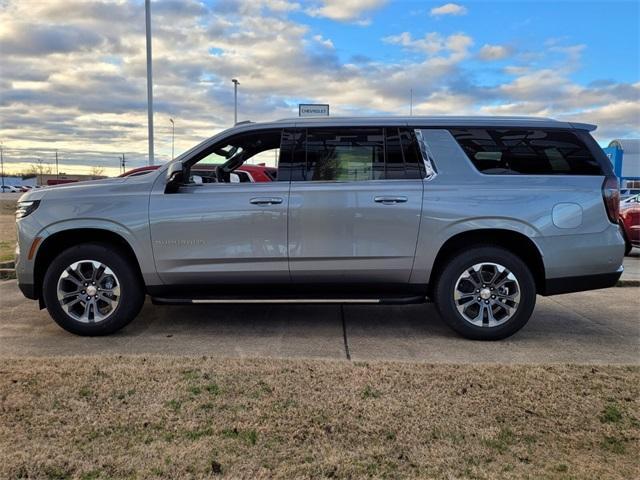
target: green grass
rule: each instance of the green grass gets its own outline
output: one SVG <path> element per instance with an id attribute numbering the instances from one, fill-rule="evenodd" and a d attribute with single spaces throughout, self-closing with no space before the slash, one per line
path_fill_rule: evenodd
<path id="1" fill-rule="evenodd" d="M 83 398 L 87 398 L 87 397 L 91 396 L 91 390 L 88 386 L 84 386 L 80 388 L 79 392 L 79 396 Z"/>
<path id="2" fill-rule="evenodd" d="M 618 406 L 614 404 L 608 404 L 605 408 L 599 418 L 602 423 L 617 423 L 621 421 L 623 417 L 622 413 Z"/>
<path id="3" fill-rule="evenodd" d="M 381 394 L 378 390 L 373 389 L 370 385 L 366 385 L 361 395 L 363 399 L 375 398 L 379 398 Z"/>
<path id="4" fill-rule="evenodd" d="M 614 437 L 606 436 L 601 443 L 602 448 L 607 451 L 617 454 L 624 454 L 626 451 L 626 440 Z"/>
<path id="5" fill-rule="evenodd" d="M 511 429 L 502 427 L 497 436 L 493 438 L 484 439 L 485 445 L 495 450 L 500 453 L 505 453 L 509 448 L 512 445 L 516 442 L 515 436 Z"/>
<path id="6" fill-rule="evenodd" d="M 0 241 L 0 262 L 11 261 L 15 259 L 15 241 Z"/>
<path id="7" fill-rule="evenodd" d="M 256 431 L 252 429 L 250 430 L 239 430 L 236 428 L 231 429 L 224 429 L 221 433 L 224 438 L 230 438 L 239 439 L 243 441 L 248 445 L 255 445 L 257 441 L 258 435 Z"/>

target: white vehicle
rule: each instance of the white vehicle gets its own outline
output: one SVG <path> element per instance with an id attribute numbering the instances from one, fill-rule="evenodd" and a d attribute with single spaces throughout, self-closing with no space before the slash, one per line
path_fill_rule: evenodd
<path id="1" fill-rule="evenodd" d="M 19 188 L 14 186 L 4 185 L 5 186 L 0 186 L 0 189 L 2 193 L 20 193 L 23 191 Z"/>

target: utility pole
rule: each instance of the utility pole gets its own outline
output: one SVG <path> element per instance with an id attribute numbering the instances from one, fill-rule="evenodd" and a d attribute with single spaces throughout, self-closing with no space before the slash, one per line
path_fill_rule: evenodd
<path id="1" fill-rule="evenodd" d="M 238 80 L 234 78 L 232 81 L 234 84 L 234 125 L 236 125 L 238 121 L 237 116 L 237 89 L 239 84 Z"/>
<path id="2" fill-rule="evenodd" d="M 413 90 L 411 87 L 410 92 L 410 116 L 412 116 L 412 112 L 413 96 Z"/>
<path id="3" fill-rule="evenodd" d="M 58 151 L 56 148 L 55 155 L 56 173 L 56 178 L 59 179 L 59 168 L 58 155 Z"/>
<path id="4" fill-rule="evenodd" d="M 148 112 L 148 161 L 149 165 L 154 165 L 154 145 L 153 112 L 153 94 L 152 71 L 152 55 L 151 32 L 150 0 L 145 0 L 146 37 L 146 48 L 147 70 L 147 90 Z"/>
<path id="5" fill-rule="evenodd" d="M 122 173 L 125 173 L 126 171 L 126 166 L 125 155 L 123 152 L 121 159 L 121 163 Z"/>
<path id="6" fill-rule="evenodd" d="M 39 173 L 40 181 L 39 180 L 39 185 L 42 185 L 43 183 L 43 171 L 44 169 L 43 164 L 43 160 L 39 158 L 37 160 L 37 173 Z"/>
<path id="7" fill-rule="evenodd" d="M 171 121 L 172 127 L 172 151 L 171 158 L 172 160 L 175 158 L 174 155 L 174 146 L 175 128 L 175 124 L 173 119 L 171 118 L 169 118 L 170 123 Z"/>
<path id="8" fill-rule="evenodd" d="M 5 187 L 4 180 L 4 174 L 3 155 L 3 146 L 1 142 L 0 144 L 0 173 L 2 185 L 2 191 L 4 194 L 4 185 Z"/>

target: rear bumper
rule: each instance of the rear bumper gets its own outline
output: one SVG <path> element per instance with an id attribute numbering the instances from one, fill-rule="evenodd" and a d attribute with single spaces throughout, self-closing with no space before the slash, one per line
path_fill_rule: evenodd
<path id="1" fill-rule="evenodd" d="M 546 279 L 544 290 L 540 294 L 546 296 L 583 291 L 613 287 L 617 283 L 623 272 L 622 266 L 615 272 L 609 273 L 558 278 Z"/>

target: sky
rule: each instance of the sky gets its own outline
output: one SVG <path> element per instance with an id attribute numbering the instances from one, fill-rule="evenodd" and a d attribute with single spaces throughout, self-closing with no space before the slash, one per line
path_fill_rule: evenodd
<path id="1" fill-rule="evenodd" d="M 156 162 L 171 159 L 171 117 L 175 122 L 175 155 L 233 124 L 233 77 L 239 80 L 239 120 L 263 121 L 296 116 L 298 103 L 329 103 L 332 115 L 409 114 L 410 94 L 413 90 L 413 115 L 531 115 L 598 124 L 594 137 L 604 146 L 613 138 L 640 138 L 640 1 L 484 1 L 286 0 L 152 0 L 152 13 Z M 38 159 L 52 166 L 57 149 L 61 172 L 86 174 L 93 165 L 117 175 L 120 157 L 124 152 L 128 167 L 140 166 L 147 163 L 146 71 L 144 1 L 0 0 L 0 133 L 6 170 L 25 170 Z"/>

